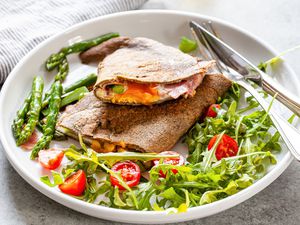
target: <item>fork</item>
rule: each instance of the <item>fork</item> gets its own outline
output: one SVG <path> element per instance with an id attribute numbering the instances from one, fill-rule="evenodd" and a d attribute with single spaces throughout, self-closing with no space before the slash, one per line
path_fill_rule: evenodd
<path id="1" fill-rule="evenodd" d="M 244 57 L 237 52 L 225 43 L 222 40 L 213 27 L 211 21 L 206 22 L 208 23 L 203 23 L 204 28 L 198 24 L 191 22 L 190 26 L 197 26 L 202 32 L 214 52 L 224 64 L 238 72 L 246 78 L 254 82 L 260 86 L 265 91 L 272 96 L 276 96 L 276 99 L 292 111 L 300 118 L 300 98 L 293 94 L 288 91 L 265 73 L 259 69 Z"/>
<path id="2" fill-rule="evenodd" d="M 231 68 L 225 65 L 211 47 L 206 37 L 201 30 L 194 26 L 192 26 L 192 32 L 198 44 L 199 49 L 201 54 L 205 60 L 215 60 L 217 69 L 218 71 L 231 80 L 237 83 L 251 94 L 268 114 L 274 125 L 280 134 L 283 140 L 294 157 L 300 162 L 300 132 L 296 129 L 283 118 L 275 112 L 273 108 L 269 108 L 269 104 L 265 100 L 252 86 L 245 78 L 243 75 Z"/>

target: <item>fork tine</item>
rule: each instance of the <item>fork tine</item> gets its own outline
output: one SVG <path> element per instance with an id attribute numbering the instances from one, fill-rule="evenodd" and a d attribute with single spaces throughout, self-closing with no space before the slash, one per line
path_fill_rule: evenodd
<path id="1" fill-rule="evenodd" d="M 210 47 L 207 42 L 202 32 L 194 26 L 190 26 L 192 33 L 192 34 L 198 45 L 198 48 L 201 55 L 206 60 L 215 60 L 216 58 L 216 56 L 211 54 L 213 54 L 214 53 L 210 50 L 212 49 L 207 49 Z M 216 62 L 216 68 L 221 74 L 222 72 L 222 67 L 223 66 L 219 65 L 218 59 Z M 190 22 L 191 25 L 194 22 Z"/>
<path id="2" fill-rule="evenodd" d="M 213 21 L 209 21 L 206 23 L 206 27 L 205 28 L 210 32 L 220 39 L 221 41 L 222 39 L 216 29 L 213 27 L 212 22 Z"/>
<path id="3" fill-rule="evenodd" d="M 211 43 L 213 47 L 213 49 L 212 49 L 223 63 L 224 64 L 233 68 L 237 71 L 243 75 L 248 75 L 248 71 L 237 61 L 233 58 L 232 57 L 228 57 L 228 52 L 227 54 L 226 49 L 224 49 L 222 45 L 212 42 L 214 43 Z M 208 32 L 215 36 L 222 41 L 222 39 L 215 29 L 214 29 L 213 25 L 211 21 L 207 22 L 209 23 L 204 23 L 202 24 L 203 26 L 206 30 Z M 208 39 L 209 37 L 205 35 Z"/>
<path id="4" fill-rule="evenodd" d="M 212 60 L 213 58 L 216 62 L 216 66 L 219 72 L 222 73 L 223 69 L 216 56 L 210 47 L 207 41 L 202 33 L 201 34 L 202 38 L 205 46 L 209 53 L 210 53 L 211 57 Z"/>
<path id="5" fill-rule="evenodd" d="M 195 31 L 194 28 L 191 28 L 191 31 L 193 36 L 197 43 L 198 47 L 198 48 L 200 52 L 201 57 L 203 57 L 205 61 L 206 60 L 211 60 L 212 58 L 211 56 L 205 47 L 202 43 L 203 43 L 203 40 L 200 39 L 202 39 L 200 35 L 200 38 Z"/>
<path id="6" fill-rule="evenodd" d="M 223 63 L 222 64 L 222 60 L 219 57 L 214 51 L 211 46 L 208 39 L 207 38 L 203 33 L 204 32 L 200 31 L 201 33 L 202 38 L 207 49 L 212 57 L 216 62 L 216 64 L 218 68 L 221 73 L 225 71 L 228 72 L 229 72 L 229 70 L 227 66 Z M 205 23 L 203 23 L 203 25 L 206 29 L 207 24 Z"/>
<path id="7" fill-rule="evenodd" d="M 223 63 L 221 64 L 222 61 L 214 51 L 211 46 L 206 36 L 203 32 L 198 26 L 200 26 L 199 24 L 193 21 L 191 21 L 190 24 L 191 29 L 194 36 L 198 43 L 200 52 L 206 59 L 207 60 L 215 60 L 216 62 L 216 69 L 221 73 L 225 72 L 223 71 L 229 72 L 228 68 Z"/>

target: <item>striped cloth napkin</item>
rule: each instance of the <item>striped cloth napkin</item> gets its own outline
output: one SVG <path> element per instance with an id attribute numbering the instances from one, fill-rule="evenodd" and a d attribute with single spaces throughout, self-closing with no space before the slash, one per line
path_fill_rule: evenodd
<path id="1" fill-rule="evenodd" d="M 116 12 L 137 9 L 148 0 L 58 0 L 0 0 L 0 83 L 0 87 L 14 66 L 19 62 L 22 57 L 38 44 L 52 35 L 61 31 L 79 22 L 107 14 Z"/>

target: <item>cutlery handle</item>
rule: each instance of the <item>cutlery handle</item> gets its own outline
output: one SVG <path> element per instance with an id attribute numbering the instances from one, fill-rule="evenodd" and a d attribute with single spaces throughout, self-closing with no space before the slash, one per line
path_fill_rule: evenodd
<path id="1" fill-rule="evenodd" d="M 264 91 L 273 96 L 276 94 L 277 94 L 276 99 L 288 108 L 299 117 L 300 117 L 300 98 L 299 98 L 291 93 L 286 89 L 283 87 L 279 85 L 272 79 L 267 76 L 269 75 L 266 75 L 262 74 L 262 87 Z"/>
<path id="2" fill-rule="evenodd" d="M 277 129 L 285 143 L 294 157 L 299 161 L 300 161 L 300 132 L 283 118 L 279 115 L 277 114 L 273 108 L 272 107 L 269 111 L 269 115 L 274 125 Z M 255 98 L 265 111 L 267 111 L 269 107 L 269 105 L 259 93 L 248 83 L 245 81 L 241 80 L 236 82 L 243 87 Z"/>
<path id="3" fill-rule="evenodd" d="M 272 112 L 272 109 L 271 111 L 271 115 L 269 116 L 274 118 L 272 120 L 275 126 L 276 127 L 281 135 L 281 136 L 288 148 L 292 154 L 297 160 L 298 161 L 300 161 L 300 140 L 299 142 L 300 135 L 298 130 L 279 115 L 275 113 Z M 279 130 L 280 128 L 281 130 L 280 132 Z M 276 125 L 277 122 L 277 127 Z M 284 135 L 281 134 L 283 133 Z"/>

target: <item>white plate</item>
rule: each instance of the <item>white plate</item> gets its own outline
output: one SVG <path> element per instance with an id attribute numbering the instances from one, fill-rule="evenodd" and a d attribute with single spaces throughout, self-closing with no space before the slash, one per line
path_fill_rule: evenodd
<path id="1" fill-rule="evenodd" d="M 277 178 L 286 168 L 292 160 L 290 153 L 285 149 L 277 156 L 278 164 L 272 168 L 266 176 L 248 188 L 234 195 L 214 203 L 189 209 L 186 213 L 168 215 L 164 212 L 152 212 L 114 209 L 83 202 L 62 193 L 57 189 L 49 187 L 40 182 L 39 177 L 45 173 L 37 162 L 29 160 L 29 153 L 16 147 L 11 130 L 11 123 L 17 110 L 30 89 L 33 76 L 38 74 L 44 76 L 47 88 L 52 81 L 53 75 L 45 72 L 43 63 L 50 54 L 75 41 L 87 39 L 109 32 L 116 31 L 129 36 L 142 36 L 154 39 L 170 45 L 177 46 L 182 35 L 189 35 L 188 21 L 192 19 L 196 21 L 212 20 L 221 35 L 227 43 L 231 45 L 256 64 L 275 55 L 275 51 L 265 43 L 247 32 L 230 24 L 220 20 L 196 14 L 171 11 L 147 10 L 121 13 L 105 16 L 79 24 L 58 35 L 48 39 L 33 50 L 16 66 L 2 88 L 0 100 L 0 135 L 7 157 L 13 166 L 26 181 L 41 192 L 56 201 L 79 212 L 105 219 L 133 223 L 169 223 L 190 220 L 211 215 L 232 207 L 244 201 L 260 191 Z M 76 55 L 69 57 L 71 71 L 66 82 L 95 71 L 95 67 L 81 65 Z M 280 68 L 281 72 L 290 75 L 288 80 L 276 74 L 276 78 L 284 85 L 296 93 L 299 82 L 296 77 L 284 63 Z"/>

